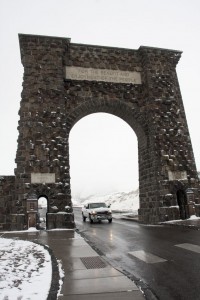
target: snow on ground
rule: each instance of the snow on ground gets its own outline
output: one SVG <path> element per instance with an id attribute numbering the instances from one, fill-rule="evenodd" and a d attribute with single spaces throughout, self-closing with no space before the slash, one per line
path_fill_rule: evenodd
<path id="1" fill-rule="evenodd" d="M 65 274 L 63 269 L 62 266 L 62 262 L 61 260 L 57 260 L 58 264 L 59 273 L 60 277 L 59 282 L 59 288 L 57 296 L 60 296 L 61 294 L 61 289 L 62 287 Z"/>
<path id="2" fill-rule="evenodd" d="M 198 217 L 195 215 L 191 215 L 190 218 L 186 219 L 179 219 L 168 221 L 163 222 L 166 223 L 170 223 L 168 224 L 172 223 L 170 224 L 177 223 L 182 223 L 190 221 L 193 221 L 198 220 L 196 221 L 200 220 L 200 217 Z"/>
<path id="3" fill-rule="evenodd" d="M 200 217 L 198 217 L 195 215 L 191 215 L 189 219 L 189 220 L 193 220 L 200 219 Z"/>
<path id="4" fill-rule="evenodd" d="M 106 202 L 107 205 L 111 205 L 110 206 L 113 211 L 125 212 L 132 211 L 138 212 L 137 211 L 139 207 L 139 190 L 137 189 L 136 191 L 132 191 L 128 193 L 122 192 L 116 193 L 110 194 L 112 195 L 98 196 L 94 196 L 87 198 L 89 199 L 84 199 L 84 201 L 82 201 L 78 199 L 73 199 L 73 205 L 75 206 L 82 205 L 89 202 Z"/>
<path id="5" fill-rule="evenodd" d="M 43 300 L 47 299 L 51 283 L 52 273 L 52 269 L 51 258 L 48 251 L 42 246 L 31 242 L 13 239 L 0 238 L 0 300 Z"/>

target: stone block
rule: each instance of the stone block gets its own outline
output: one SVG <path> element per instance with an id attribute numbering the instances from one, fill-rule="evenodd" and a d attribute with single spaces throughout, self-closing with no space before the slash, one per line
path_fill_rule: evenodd
<path id="1" fill-rule="evenodd" d="M 60 212 L 58 213 L 47 213 L 47 223 L 48 229 L 63 228 L 74 228 L 75 224 L 74 223 L 74 215 L 72 213 Z"/>
<path id="2" fill-rule="evenodd" d="M 6 215 L 1 213 L 0 211 L 0 224 L 5 224 L 6 222 Z"/>
<path id="3" fill-rule="evenodd" d="M 195 213 L 197 217 L 200 217 L 200 204 L 195 204 Z"/>

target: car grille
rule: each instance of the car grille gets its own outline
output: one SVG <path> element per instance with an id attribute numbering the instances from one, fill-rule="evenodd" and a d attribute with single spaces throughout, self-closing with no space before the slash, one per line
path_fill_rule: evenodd
<path id="1" fill-rule="evenodd" d="M 106 211 L 100 211 L 102 212 L 97 212 L 98 215 L 107 215 L 109 213 Z"/>

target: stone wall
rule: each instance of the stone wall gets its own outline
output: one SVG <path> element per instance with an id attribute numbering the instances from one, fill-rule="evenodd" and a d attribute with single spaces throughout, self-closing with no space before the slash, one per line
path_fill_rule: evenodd
<path id="1" fill-rule="evenodd" d="M 11 230 L 12 216 L 11 218 L 12 211 L 12 207 L 15 189 L 15 176 L 0 176 L 0 230 Z"/>

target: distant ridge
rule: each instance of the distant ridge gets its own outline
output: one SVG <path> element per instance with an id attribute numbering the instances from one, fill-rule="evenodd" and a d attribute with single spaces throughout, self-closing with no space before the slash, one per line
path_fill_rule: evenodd
<path id="1" fill-rule="evenodd" d="M 111 209 L 114 211 L 120 211 L 124 212 L 129 211 L 134 211 L 138 210 L 139 206 L 139 189 L 137 189 L 137 190 L 129 192 L 118 192 L 102 196 L 94 196 L 96 195 L 90 196 L 82 200 L 78 200 L 72 199 L 73 204 L 74 206 L 81 205 L 82 205 L 87 202 L 106 202 L 107 205 L 111 205 Z"/>

